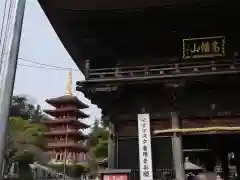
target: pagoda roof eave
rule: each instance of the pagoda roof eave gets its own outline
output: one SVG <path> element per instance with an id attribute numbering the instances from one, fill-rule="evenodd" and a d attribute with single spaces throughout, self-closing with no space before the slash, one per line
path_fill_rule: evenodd
<path id="1" fill-rule="evenodd" d="M 51 109 L 47 110 L 43 110 L 43 112 L 51 116 L 56 117 L 57 114 L 63 112 L 73 112 L 80 118 L 88 118 L 89 116 L 89 115 L 82 111 L 78 109 L 69 109 L 65 108 L 63 109 L 59 109 L 49 110 Z"/>
<path id="2" fill-rule="evenodd" d="M 47 121 L 43 121 L 44 124 L 48 126 L 51 125 L 57 124 L 61 124 L 74 123 L 76 127 L 80 127 L 84 129 L 89 128 L 90 126 L 76 119 L 72 119 L 70 118 L 68 119 L 56 119 Z"/>
<path id="3" fill-rule="evenodd" d="M 80 131 L 51 131 L 49 132 L 44 132 L 44 136 L 48 136 L 59 135 L 67 135 L 65 134 L 77 136 L 81 139 L 85 139 L 89 138 L 89 136 L 84 134 Z"/>
<path id="4" fill-rule="evenodd" d="M 71 143 L 65 144 L 67 143 L 48 143 L 47 147 L 45 148 L 47 149 L 62 148 L 69 148 L 78 149 L 82 151 L 88 151 L 88 148 L 86 146 L 79 144 Z"/>
<path id="5" fill-rule="evenodd" d="M 73 104 L 77 106 L 79 110 L 80 109 L 83 109 L 88 108 L 90 107 L 81 101 L 75 96 L 63 95 L 65 96 L 62 96 L 54 98 L 47 99 L 46 102 L 51 105 L 55 107 L 57 107 L 58 104 Z"/>

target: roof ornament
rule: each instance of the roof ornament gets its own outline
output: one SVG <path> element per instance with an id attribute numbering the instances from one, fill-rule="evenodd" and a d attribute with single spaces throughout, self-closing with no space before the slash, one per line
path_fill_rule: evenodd
<path id="1" fill-rule="evenodd" d="M 67 86 L 67 90 L 66 95 L 68 96 L 72 96 L 72 71 L 69 71 L 68 80 Z"/>

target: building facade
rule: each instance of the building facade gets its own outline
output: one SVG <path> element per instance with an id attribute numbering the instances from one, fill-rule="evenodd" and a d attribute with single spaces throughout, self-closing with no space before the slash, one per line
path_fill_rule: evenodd
<path id="1" fill-rule="evenodd" d="M 84 1 L 70 0 L 67 5 L 50 0 L 49 1 L 39 0 L 39 1 L 60 38 L 78 66 L 84 73 L 86 79 L 77 83 L 79 90 L 84 90 L 86 96 L 103 110 L 104 119 L 109 121 L 112 134 L 109 144 L 108 168 L 139 170 L 139 155 L 136 151 L 138 143 L 137 114 L 146 113 L 150 115 L 152 137 L 153 175 L 157 178 L 162 178 L 162 169 L 172 169 L 178 178 L 183 179 L 184 165 L 183 167 L 184 156 L 188 156 L 190 161 L 196 163 L 208 171 L 214 171 L 215 165 L 220 165 L 223 172 L 224 179 L 228 179 L 229 171 L 228 154 L 234 152 L 236 168 L 240 176 L 240 149 L 237 145 L 239 141 L 240 113 L 239 79 L 240 67 L 239 61 L 240 57 L 240 37 L 239 33 L 240 27 L 234 24 L 232 20 L 240 17 L 239 13 L 240 5 L 237 1 L 230 2 L 226 0 L 219 1 L 215 0 L 210 1 L 178 0 L 174 1 L 134 0 L 130 3 L 125 1 Z"/>

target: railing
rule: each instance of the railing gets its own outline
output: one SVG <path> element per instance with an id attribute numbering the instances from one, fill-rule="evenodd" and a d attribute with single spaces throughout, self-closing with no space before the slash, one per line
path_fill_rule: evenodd
<path id="1" fill-rule="evenodd" d="M 68 143 L 60 141 L 56 141 L 58 142 L 51 142 L 47 143 L 47 146 L 50 147 L 62 147 L 75 146 L 81 148 L 85 148 L 87 144 L 86 143 L 78 142 L 68 142 Z"/>
<path id="2" fill-rule="evenodd" d="M 32 170 L 34 179 L 37 180 L 48 179 L 63 180 L 61 179 L 70 180 L 74 180 L 74 179 L 70 177 L 63 173 L 58 172 L 55 170 L 51 168 L 44 166 L 40 164 L 34 163 L 35 164 L 31 164 L 30 166 Z"/>
<path id="3" fill-rule="evenodd" d="M 235 61 L 236 62 L 230 61 L 203 61 L 205 62 L 185 63 L 166 64 L 146 66 L 124 67 L 111 68 L 95 69 L 90 69 L 89 73 L 89 77 L 88 80 L 107 79 L 112 79 L 110 78 L 118 79 L 142 77 L 174 77 L 191 75 L 206 74 L 208 75 L 209 73 L 214 74 L 222 74 L 227 72 L 229 73 L 240 72 L 240 63 Z"/>
<path id="4" fill-rule="evenodd" d="M 153 171 L 153 179 L 157 180 L 168 179 L 175 179 L 175 174 L 174 169 L 157 169 Z M 140 179 L 139 174 L 139 170 L 131 170 L 131 178 L 129 179 L 134 180 L 138 180 Z M 229 177 L 231 178 L 236 177 L 236 167 L 234 166 L 229 166 Z M 221 166 L 215 166 L 214 169 L 215 173 L 221 173 L 222 171 L 222 170 Z"/>
<path id="5" fill-rule="evenodd" d="M 68 133 L 75 133 L 81 135 L 81 131 L 79 131 L 76 129 L 71 129 L 67 128 L 69 129 L 65 128 L 52 128 L 50 129 L 48 130 L 50 131 L 43 133 L 46 135 L 56 135 L 54 134 L 59 135 L 66 135 Z"/>
<path id="6" fill-rule="evenodd" d="M 164 178 L 168 177 L 172 179 L 176 178 L 175 177 L 175 174 L 174 169 L 157 169 L 153 171 L 153 179 L 158 180 L 164 179 Z M 138 180 L 140 179 L 139 170 L 131 170 L 130 179 L 133 180 Z"/>
<path id="7" fill-rule="evenodd" d="M 236 177 L 236 172 L 237 174 L 236 167 L 237 166 L 229 166 L 229 177 L 231 178 Z M 221 174 L 222 170 L 221 166 L 215 166 L 214 171 L 219 174 L 220 172 Z"/>
<path id="8" fill-rule="evenodd" d="M 30 167 L 32 171 L 34 180 L 88 180 L 89 178 L 90 177 L 86 174 L 81 174 L 77 177 L 79 178 L 74 178 L 74 179 L 70 177 L 62 172 L 59 172 L 49 167 L 36 163 L 32 164 L 30 164 Z M 4 176 L 12 179 L 16 179 L 18 176 L 18 170 L 16 171 L 12 172 L 8 176 Z M 16 168 L 18 169 L 18 167 Z"/>

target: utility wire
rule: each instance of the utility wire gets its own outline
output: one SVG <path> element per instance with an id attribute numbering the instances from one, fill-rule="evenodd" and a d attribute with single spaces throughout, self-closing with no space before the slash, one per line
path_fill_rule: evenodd
<path id="1" fill-rule="evenodd" d="M 79 69 L 65 68 L 59 69 L 61 68 L 53 68 L 45 67 L 30 65 L 22 64 L 18 63 L 18 66 L 20 66 L 32 68 L 41 69 L 47 70 L 62 71 L 71 71 L 69 70 L 74 71 L 81 71 Z"/>
<path id="2" fill-rule="evenodd" d="M 1 58 L 0 59 L 2 63 L 3 61 L 4 54 L 3 56 L 3 54 L 7 52 L 4 52 L 5 47 L 7 43 L 7 41 L 9 30 L 11 23 L 10 25 L 11 20 L 11 16 L 13 9 L 13 1 L 11 0 L 10 1 L 8 12 L 7 20 L 6 25 L 6 29 L 4 34 L 3 43 L 1 54 Z M 2 64 L 0 67 L 1 69 Z"/>
<path id="3" fill-rule="evenodd" d="M 50 69 L 61 70 L 68 70 L 79 71 L 79 69 L 75 69 L 71 68 L 62 67 L 50 64 L 41 63 L 36 61 L 29 60 L 22 58 L 18 58 L 18 59 L 23 61 L 28 62 L 35 64 L 42 65 L 37 67 L 45 66 L 50 68 L 48 69 L 52 68 Z"/>
<path id="4" fill-rule="evenodd" d="M 1 69 L 1 65 L 3 61 L 3 56 L 10 52 L 4 52 L 5 47 L 7 42 L 8 35 L 10 26 L 11 26 L 10 22 L 11 18 L 13 2 L 14 1 L 10 0 L 10 3 L 8 0 L 5 0 L 2 20 L 0 34 L 0 48 L 2 44 L 2 46 L 0 54 L 0 71 Z M 79 71 L 79 69 L 67 68 L 57 66 L 49 64 L 46 64 L 35 61 L 29 60 L 22 58 L 18 58 L 18 59 L 23 61 L 32 63 L 37 64 L 42 66 L 37 66 L 24 64 L 18 63 L 18 66 L 20 66 L 32 68 L 50 70 L 61 70 L 68 71 L 70 70 L 75 71 Z M 8 5 L 7 1 L 8 2 L 9 2 L 9 7 Z M 46 67 L 41 67 L 44 66 Z M 5 28 L 5 32 L 4 30 Z"/>
<path id="5" fill-rule="evenodd" d="M 4 52 L 5 47 L 7 42 L 8 35 L 10 26 L 11 26 L 10 22 L 11 18 L 13 3 L 13 2 L 14 1 L 10 0 L 10 2 L 7 0 L 5 0 L 4 8 L 4 12 L 2 20 L 0 35 L 0 47 L 2 43 L 2 48 L 0 54 L 0 64 L 2 64 L 4 58 L 3 57 L 9 52 Z M 68 70 L 75 71 L 79 71 L 79 69 L 67 68 L 49 64 L 42 63 L 35 61 L 29 60 L 22 58 L 18 58 L 19 60 L 36 64 L 41 65 L 41 66 L 30 65 L 18 63 L 18 66 L 20 66 L 32 68 L 49 70 L 53 70 L 70 71 Z M 9 2 L 9 8 L 8 6 L 7 2 Z M 4 29 L 5 27 L 5 31 L 4 33 Z M 7 19 L 6 17 L 7 15 Z M 46 67 L 43 67 L 44 66 Z"/>
<path id="6" fill-rule="evenodd" d="M 35 64 L 40 65 L 40 66 L 31 65 L 18 63 L 18 66 L 23 66 L 31 68 L 43 69 L 50 70 L 54 70 L 59 71 L 57 70 L 66 71 L 70 71 L 68 70 L 75 71 L 80 71 L 79 69 L 75 68 L 67 68 L 55 65 L 42 63 L 36 61 L 30 60 L 28 60 L 24 58 L 19 57 L 21 58 L 18 58 L 19 60 Z M 6 53 L 4 54 L 5 56 L 6 54 Z M 4 53 L 0 53 L 1 54 L 2 54 Z M 0 62 L 2 62 L 1 60 Z"/>
<path id="7" fill-rule="evenodd" d="M 3 12 L 3 16 L 2 21 L 0 35 L 0 46 L 1 48 L 3 34 L 4 30 L 3 32 L 5 21 L 6 12 L 7 6 L 7 0 L 5 0 Z"/>
<path id="8" fill-rule="evenodd" d="M 44 66 L 55 68 L 60 69 L 64 69 L 68 70 L 72 68 L 67 68 L 54 65 L 50 64 L 41 63 L 36 61 L 30 60 L 25 59 L 20 57 L 21 58 L 17 58 L 20 60 L 32 63 Z"/>

